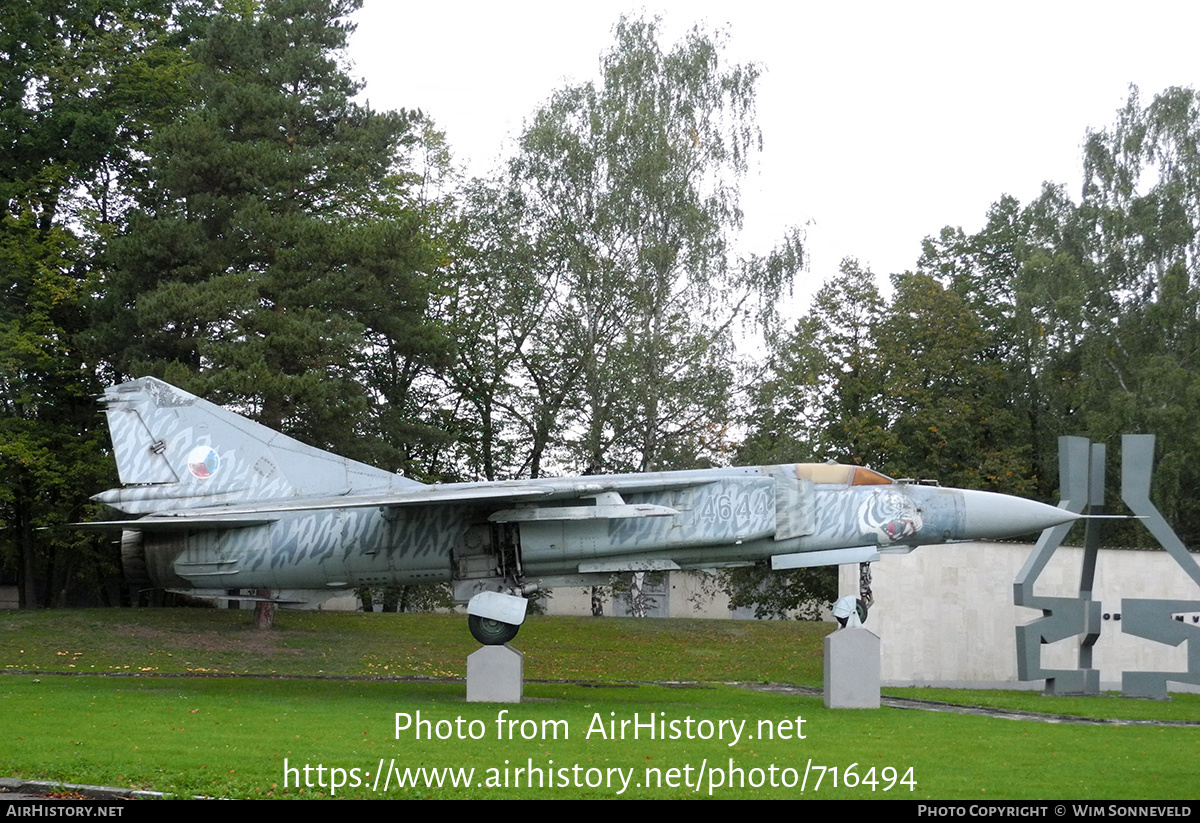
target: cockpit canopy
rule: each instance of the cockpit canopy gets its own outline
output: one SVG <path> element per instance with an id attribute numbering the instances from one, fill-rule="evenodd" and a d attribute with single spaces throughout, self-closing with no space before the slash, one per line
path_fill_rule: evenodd
<path id="1" fill-rule="evenodd" d="M 895 483 L 893 479 L 864 467 L 831 463 L 799 463 L 794 465 L 797 477 L 811 481 L 815 484 L 852 486 L 887 485 Z"/>

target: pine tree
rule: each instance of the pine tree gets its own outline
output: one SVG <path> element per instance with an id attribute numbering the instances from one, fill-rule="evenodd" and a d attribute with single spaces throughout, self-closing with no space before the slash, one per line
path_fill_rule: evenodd
<path id="1" fill-rule="evenodd" d="M 151 143 L 152 181 L 124 236 L 114 243 L 106 300 L 111 324 L 108 340 L 120 373 L 157 375 L 217 401 L 236 404 L 264 424 L 359 459 L 377 458 L 378 445 L 362 438 L 369 431 L 386 438 L 378 419 L 396 399 L 393 385 L 372 384 L 362 376 L 381 359 L 422 361 L 439 355 L 446 343 L 428 321 L 429 274 L 437 264 L 422 210 L 409 195 L 415 179 L 404 167 L 404 152 L 418 137 L 419 113 L 378 113 L 353 100 L 360 88 L 338 63 L 352 26 L 344 18 L 360 6 L 359 0 L 281 0 L 216 17 L 191 50 L 196 105 L 174 124 L 158 132 Z M 393 375 L 397 372 L 375 368 L 372 376 Z"/>

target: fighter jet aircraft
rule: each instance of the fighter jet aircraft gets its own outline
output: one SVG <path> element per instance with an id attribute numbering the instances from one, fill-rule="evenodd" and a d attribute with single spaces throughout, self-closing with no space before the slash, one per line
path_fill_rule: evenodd
<path id="1" fill-rule="evenodd" d="M 122 487 L 106 491 L 93 498 L 140 519 L 91 524 L 122 531 L 122 553 L 127 575 L 142 585 L 218 598 L 233 589 L 350 589 L 358 586 L 453 581 L 457 601 L 468 604 L 470 632 L 483 644 L 503 644 L 514 637 L 525 616 L 526 597 L 544 586 L 605 584 L 615 572 L 726 568 L 770 558 L 773 570 L 861 562 L 928 544 L 1005 537 L 1041 530 L 1079 517 L 1062 509 L 1006 495 L 897 481 L 863 467 L 832 464 L 794 464 L 621 475 L 427 485 L 311 447 L 156 379 L 145 377 L 108 388 L 103 397 Z"/>

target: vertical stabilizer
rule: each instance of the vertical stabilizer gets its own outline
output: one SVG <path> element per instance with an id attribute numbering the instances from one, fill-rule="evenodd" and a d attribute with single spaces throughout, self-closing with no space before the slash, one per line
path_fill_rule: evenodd
<path id="1" fill-rule="evenodd" d="M 382 493 L 392 489 L 409 488 L 420 484 L 376 468 L 311 447 L 155 378 L 145 377 L 107 388 L 103 397 L 120 478 L 125 487 L 103 493 L 95 498 L 129 513 L 147 513 L 169 509 L 256 502 L 296 497 L 327 496 L 353 493 Z"/>

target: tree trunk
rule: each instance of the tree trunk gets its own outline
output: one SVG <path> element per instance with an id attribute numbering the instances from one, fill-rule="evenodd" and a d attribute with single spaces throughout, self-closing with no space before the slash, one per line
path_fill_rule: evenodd
<path id="1" fill-rule="evenodd" d="M 644 593 L 645 572 L 636 572 L 632 574 L 630 582 L 630 607 L 633 617 L 642 618 L 646 617 L 646 597 Z"/>
<path id="2" fill-rule="evenodd" d="M 32 609 L 37 608 L 37 592 L 34 565 L 35 551 L 31 509 L 25 506 L 23 500 L 19 500 L 16 508 L 21 544 L 22 561 L 19 593 L 20 597 L 20 609 Z M 26 489 L 22 483 L 22 492 Z"/>
<path id="3" fill-rule="evenodd" d="M 269 630 L 273 628 L 275 612 L 275 603 L 271 602 L 261 601 L 256 604 L 254 625 L 257 630 Z M 266 589 L 260 589 L 256 591 L 256 596 L 261 597 L 270 597 L 270 590 Z"/>

